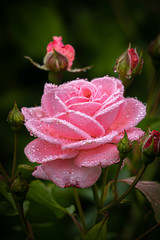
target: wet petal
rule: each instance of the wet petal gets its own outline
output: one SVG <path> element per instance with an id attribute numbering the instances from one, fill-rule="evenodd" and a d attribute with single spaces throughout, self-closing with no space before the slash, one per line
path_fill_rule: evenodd
<path id="1" fill-rule="evenodd" d="M 144 131 L 143 131 L 139 128 L 133 127 L 131 128 L 126 131 L 127 133 L 127 135 L 130 141 L 138 140 L 143 134 L 144 136 Z M 113 143 L 117 143 L 119 142 L 122 137 L 123 139 L 124 133 L 124 131 L 122 132 L 115 137 L 112 141 Z"/>
<path id="2" fill-rule="evenodd" d="M 39 165 L 38 167 L 37 165 L 33 173 L 32 174 L 34 177 L 43 179 L 48 180 L 50 180 L 49 176 L 48 176 L 44 170 L 43 171 L 42 165 Z"/>
<path id="3" fill-rule="evenodd" d="M 91 186 L 97 181 L 100 176 L 101 172 L 101 168 L 100 167 L 96 167 L 90 168 L 82 167 L 80 168 L 74 165 L 74 160 L 72 159 L 68 159 L 70 160 L 57 160 L 49 162 L 42 164 L 42 168 L 52 181 L 57 185 L 62 188 L 73 186 L 81 188 L 86 188 Z"/>
<path id="4" fill-rule="evenodd" d="M 59 144 L 69 143 L 74 142 L 70 139 L 71 140 L 64 139 L 58 135 L 54 128 L 50 127 L 51 126 L 47 124 L 42 122 L 43 121 L 34 120 L 30 120 L 25 123 L 26 128 L 30 131 L 30 135 L 33 135 L 41 139 L 52 143 Z"/>
<path id="5" fill-rule="evenodd" d="M 53 117 L 55 114 L 67 111 L 67 108 L 63 101 L 57 96 L 54 90 L 52 91 L 50 91 L 43 95 L 42 98 L 41 103 L 42 101 L 42 106 L 44 110 L 49 117 Z"/>
<path id="6" fill-rule="evenodd" d="M 76 112 L 71 110 L 66 113 L 62 113 L 62 114 L 55 116 L 59 119 L 63 120 L 68 123 L 70 123 L 77 127 L 83 131 L 87 133 L 92 137 L 96 137 L 103 136 L 105 132 L 104 128 L 93 118 L 83 113 L 79 112 Z"/>
<path id="7" fill-rule="evenodd" d="M 73 139 L 78 140 L 85 139 L 89 139 L 91 138 L 90 135 L 74 125 L 65 120 L 63 120 L 56 118 L 43 118 L 41 122 L 42 131 L 43 131 L 43 127 L 49 129 L 49 131 L 53 131 L 53 132 L 57 133 L 58 136 L 68 139 Z"/>
<path id="8" fill-rule="evenodd" d="M 94 102 L 84 102 L 80 103 L 76 103 L 68 106 L 69 109 L 72 110 L 81 112 L 86 114 L 90 116 L 92 116 L 101 108 L 101 104 Z"/>
<path id="9" fill-rule="evenodd" d="M 75 162 L 76 166 L 81 167 L 94 167 L 99 166 L 104 167 L 109 166 L 118 162 L 119 160 L 119 153 L 117 149 L 116 145 L 110 144 L 106 144 L 96 148 L 85 150 L 81 150 L 79 154 L 76 158 L 75 156 Z"/>
<path id="10" fill-rule="evenodd" d="M 117 102 L 118 103 L 113 104 L 108 107 L 105 107 L 107 108 L 101 110 L 100 108 L 100 111 L 93 117 L 105 128 L 103 129 L 107 130 L 116 118 L 118 113 L 119 113 L 120 109 L 121 106 L 124 101 L 125 100 L 121 100 Z"/>
<path id="11" fill-rule="evenodd" d="M 26 146 L 24 151 L 27 157 L 31 162 L 35 162 L 42 163 L 47 161 L 51 161 L 59 158 L 60 159 L 67 159 L 74 158 L 79 152 L 78 150 L 74 150 L 70 149 L 66 150 L 62 150 L 60 145 L 53 144 L 43 140 L 37 139 L 35 139 Z"/>
<path id="12" fill-rule="evenodd" d="M 113 131 L 109 133 L 105 136 L 97 138 L 90 139 L 88 140 L 84 140 L 71 143 L 67 143 L 62 145 L 62 149 L 80 149 L 78 150 L 83 149 L 88 149 L 95 148 L 101 145 L 103 145 L 107 143 L 110 143 L 112 140 L 118 133 L 117 131 Z"/>
<path id="13" fill-rule="evenodd" d="M 106 92 L 108 95 L 109 96 L 113 94 L 118 88 L 120 92 L 123 92 L 123 86 L 119 79 L 117 79 L 113 77 L 110 77 L 106 76 L 102 78 L 97 78 L 92 80 L 91 82 L 96 86 L 97 86 L 97 89 L 101 84 L 102 86 L 101 91 L 101 95 L 102 94 Z"/>
<path id="14" fill-rule="evenodd" d="M 121 110 L 115 120 L 110 127 L 112 129 L 114 129 L 120 132 L 121 131 L 123 131 L 123 129 L 127 129 L 126 130 L 137 125 L 145 116 L 146 114 L 146 106 L 144 105 L 139 101 L 133 98 L 129 98 L 127 99 L 126 99 L 122 106 Z"/>
<path id="15" fill-rule="evenodd" d="M 23 116 L 24 114 L 25 120 L 26 121 L 32 119 L 39 119 L 45 117 L 46 117 L 46 115 L 41 107 L 32 107 L 30 108 L 24 107 L 21 109 Z"/>

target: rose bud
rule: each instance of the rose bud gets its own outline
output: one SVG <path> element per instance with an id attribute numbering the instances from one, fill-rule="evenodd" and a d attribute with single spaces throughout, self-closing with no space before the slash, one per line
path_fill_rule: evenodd
<path id="1" fill-rule="evenodd" d="M 20 201 L 20 202 L 25 200 L 26 193 L 28 192 L 28 185 L 26 181 L 19 175 L 16 179 L 15 178 L 11 186 L 11 192 L 14 194 L 18 201 Z"/>
<path id="2" fill-rule="evenodd" d="M 24 57 L 27 59 L 35 66 L 43 70 L 53 72 L 57 72 L 66 71 L 64 70 L 71 72 L 79 72 L 84 71 L 91 68 L 90 66 L 79 69 L 71 69 L 71 67 L 75 58 L 75 51 L 74 49 L 70 44 L 64 45 L 62 41 L 62 37 L 53 36 L 53 41 L 48 44 L 47 48 L 47 52 L 43 60 L 43 65 L 41 65 L 33 61 L 30 57 L 26 56 Z"/>
<path id="3" fill-rule="evenodd" d="M 160 34 L 159 34 L 156 39 L 155 39 L 150 43 L 148 47 L 148 51 L 150 55 L 152 58 L 153 62 L 155 66 L 159 66 L 160 62 Z"/>
<path id="4" fill-rule="evenodd" d="M 131 81 L 135 76 L 140 74 L 143 67 L 142 51 L 139 58 L 138 54 L 135 47 L 135 49 L 131 48 L 131 47 L 130 43 L 129 46 L 127 50 L 116 60 L 116 63 L 114 67 L 114 71 L 119 73 L 119 77 L 123 82 L 124 86 L 127 87 L 131 84 Z"/>
<path id="5" fill-rule="evenodd" d="M 11 126 L 12 130 L 17 131 L 20 129 L 23 124 L 24 120 L 24 116 L 23 115 L 19 110 L 16 103 L 15 103 L 13 108 L 12 111 L 11 110 L 8 116 L 7 120 Z"/>
<path id="6" fill-rule="evenodd" d="M 126 131 L 124 133 L 124 137 L 118 142 L 117 147 L 117 148 L 119 152 L 120 158 L 123 159 L 126 157 L 127 157 L 128 153 L 131 152 L 132 148 L 132 144 L 130 140 L 128 138 Z"/>
<path id="7" fill-rule="evenodd" d="M 75 56 L 75 52 L 74 48 L 70 45 L 69 44 L 65 45 L 62 42 L 62 37 L 58 37 L 54 36 L 53 38 L 53 42 L 50 42 L 47 47 L 47 52 L 44 58 L 44 65 L 50 70 L 54 72 L 62 71 L 63 70 L 70 69 L 74 60 Z"/>
<path id="8" fill-rule="evenodd" d="M 159 132 L 155 130 L 154 130 L 151 132 L 146 136 L 145 137 L 143 142 L 142 151 L 144 156 L 145 156 L 143 160 L 147 164 L 151 163 L 154 159 L 156 157 L 160 156 L 160 132 Z"/>

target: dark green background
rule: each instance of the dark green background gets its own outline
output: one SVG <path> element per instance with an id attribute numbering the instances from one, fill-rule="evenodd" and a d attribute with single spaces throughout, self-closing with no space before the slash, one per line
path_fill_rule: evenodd
<path id="1" fill-rule="evenodd" d="M 133 47 L 137 47 L 138 53 L 143 49 L 144 68 L 141 75 L 135 78 L 132 85 L 127 89 L 127 96 L 133 96 L 146 103 L 153 77 L 154 69 L 152 65 L 151 59 L 147 51 L 148 44 L 160 33 L 160 12 L 159 1 L 151 0 L 153 1 L 139 0 L 132 1 L 122 0 L 104 0 L 64 1 L 60 0 L 50 1 L 34 0 L 32 1 L 8 1 L 1 3 L 1 12 L 0 17 L 1 21 L 0 32 L 1 30 L 0 47 L 1 52 L 0 59 L 0 65 L 1 69 L 0 76 L 0 98 L 1 154 L 1 160 L 9 174 L 13 152 L 13 134 L 6 121 L 8 113 L 12 108 L 15 100 L 20 108 L 24 106 L 30 107 L 36 104 L 39 105 L 43 90 L 44 84 L 48 81 L 48 77 L 47 73 L 37 69 L 28 62 L 23 56 L 27 55 L 41 64 L 46 51 L 47 44 L 52 40 L 52 36 L 62 36 L 64 44 L 71 44 L 75 49 L 76 54 L 73 68 L 93 65 L 92 69 L 84 73 L 64 73 L 63 81 L 67 81 L 75 79 L 78 77 L 92 79 L 96 77 L 101 77 L 105 75 L 118 76 L 112 71 L 116 60 L 127 48 L 130 41 Z M 58 220 L 57 224 L 44 230 L 50 233 L 45 238 L 41 236 L 37 239 L 54 239 L 58 240 L 66 236 L 65 239 L 71 239 L 72 226 L 70 221 L 70 228 L 67 228 L 63 221 Z M 3 239 L 24 239 L 24 236 L 13 230 L 13 226 L 18 224 L 18 219 L 6 218 L 2 218 Z M 30 137 L 26 129 L 23 127 L 19 135 L 18 158 L 18 163 L 29 163 L 24 155 L 23 150 L 26 145 L 34 137 Z M 157 162 L 151 166 L 152 171 L 149 170 L 146 175 L 146 179 L 151 180 L 160 180 L 159 173 L 160 168 Z M 136 234 L 141 233 L 154 224 L 153 215 L 147 227 L 142 222 Z M 121 232 L 117 226 L 121 223 L 117 215 L 113 213 L 114 219 L 111 224 L 115 224 L 118 232 Z M 150 239 L 158 239 L 156 234 L 160 234 L 157 229 Z M 146 128 L 148 121 L 141 127 Z M 84 197 L 84 203 L 87 207 L 87 201 Z M 127 219 L 122 219 L 122 223 L 126 223 Z M 39 213 L 35 209 L 35 215 Z M 125 208 L 124 212 L 129 211 Z M 61 235 L 58 237 L 58 231 Z M 66 230 L 69 232 L 67 236 Z M 135 236 L 132 232 L 131 236 Z M 118 239 L 114 237 L 110 239 Z M 158 125 L 157 130 L 160 130 Z"/>

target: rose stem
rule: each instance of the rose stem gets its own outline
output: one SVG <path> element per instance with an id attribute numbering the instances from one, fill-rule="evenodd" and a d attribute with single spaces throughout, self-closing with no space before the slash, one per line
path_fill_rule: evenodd
<path id="1" fill-rule="evenodd" d="M 107 180 L 109 169 L 110 168 L 106 167 L 103 172 L 102 180 L 102 184 L 101 197 L 101 207 L 103 207 L 104 201 L 104 193 Z"/>
<path id="2" fill-rule="evenodd" d="M 17 146 L 18 134 L 16 130 L 14 137 L 14 149 L 13 162 L 12 166 L 11 179 L 15 178 L 14 177 L 16 163 L 17 153 Z"/>
<path id="3" fill-rule="evenodd" d="M 68 213 L 69 215 L 70 216 L 77 227 L 83 239 L 83 230 L 81 226 L 77 220 L 74 216 L 73 214 Z"/>
<path id="4" fill-rule="evenodd" d="M 115 176 L 114 183 L 114 195 L 116 201 L 118 197 L 117 184 L 119 173 L 123 162 L 124 158 L 121 158 L 119 163 L 118 166 Z"/>
<path id="5" fill-rule="evenodd" d="M 140 236 L 137 238 L 135 239 L 138 240 L 142 239 L 151 232 L 153 231 L 160 226 L 160 223 L 157 223 L 157 224 L 148 230 Z"/>
<path id="6" fill-rule="evenodd" d="M 2 174 L 2 175 L 7 182 L 10 183 L 11 183 L 11 180 L 7 174 L 1 163 L 0 164 L 0 171 Z"/>
<path id="7" fill-rule="evenodd" d="M 78 193 L 75 187 L 73 187 L 75 202 L 76 200 L 77 207 L 80 215 L 81 223 L 82 221 L 83 230 L 84 234 L 86 231 L 86 227 L 84 217 L 84 215 L 80 201 Z"/>
<path id="8" fill-rule="evenodd" d="M 97 209 L 100 209 L 101 207 L 100 199 L 99 199 L 97 186 L 95 183 L 92 187 L 92 191 L 93 193 L 94 199 Z"/>
<path id="9" fill-rule="evenodd" d="M 103 213 L 102 212 L 107 210 L 114 206 L 118 203 L 120 203 L 123 199 L 127 197 L 128 195 L 133 189 L 137 183 L 141 178 L 143 174 L 147 167 L 148 166 L 143 164 L 140 170 L 139 171 L 138 175 L 136 177 L 125 193 L 122 195 L 116 200 L 111 203 L 105 207 L 101 209 L 100 209 L 99 213 Z"/>
<path id="10" fill-rule="evenodd" d="M 12 196 L 14 200 L 17 210 L 19 214 L 20 219 L 23 227 L 30 240 L 34 240 L 34 239 L 33 235 L 32 230 L 29 223 L 27 221 L 24 215 L 23 207 L 24 206 L 19 203 L 13 193 Z"/>

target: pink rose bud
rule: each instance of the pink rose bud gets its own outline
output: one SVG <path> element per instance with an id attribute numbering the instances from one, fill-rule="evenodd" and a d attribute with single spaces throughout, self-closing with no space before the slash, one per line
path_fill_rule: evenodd
<path id="1" fill-rule="evenodd" d="M 64 71 L 62 70 L 70 69 L 74 60 L 75 56 L 75 52 L 74 48 L 70 45 L 69 44 L 65 45 L 62 42 L 62 37 L 58 37 L 54 36 L 53 38 L 53 42 L 50 42 L 47 47 L 47 52 L 44 58 L 44 67 L 45 65 L 48 70 L 55 72 Z"/>
<path id="2" fill-rule="evenodd" d="M 159 34 L 156 39 L 155 39 L 149 44 L 148 49 L 149 53 L 152 58 L 153 62 L 155 66 L 159 66 L 160 62 L 160 34 Z"/>
<path id="3" fill-rule="evenodd" d="M 114 71 L 119 73 L 119 77 L 123 82 L 126 87 L 127 87 L 130 85 L 131 81 L 129 81 L 129 79 L 133 79 L 133 77 L 140 74 L 143 66 L 142 51 L 139 58 L 138 54 L 135 47 L 135 49 L 134 49 L 129 45 L 128 49 L 116 60 L 116 63 L 114 67 Z"/>
<path id="4" fill-rule="evenodd" d="M 79 68 L 73 69 L 71 69 L 71 67 L 75 58 L 75 51 L 74 49 L 70 44 L 64 45 L 62 41 L 62 37 L 53 36 L 53 41 L 48 44 L 47 48 L 47 52 L 43 60 L 43 65 L 41 65 L 33 61 L 30 57 L 26 56 L 24 57 L 29 60 L 33 65 L 42 70 L 53 72 L 57 72 L 66 71 L 64 70 L 71 72 L 80 72 L 85 71 L 91 68 L 91 66 L 88 66 L 83 68 L 77 69 Z"/>
<path id="5" fill-rule="evenodd" d="M 149 164 L 150 163 L 154 160 L 154 158 L 160 155 L 160 132 L 159 132 L 155 130 L 154 130 L 148 134 L 145 138 L 143 144 L 143 154 L 147 157 L 144 159 L 145 163 Z"/>

